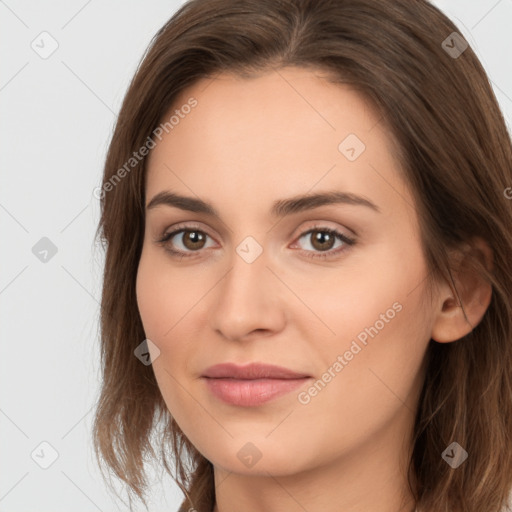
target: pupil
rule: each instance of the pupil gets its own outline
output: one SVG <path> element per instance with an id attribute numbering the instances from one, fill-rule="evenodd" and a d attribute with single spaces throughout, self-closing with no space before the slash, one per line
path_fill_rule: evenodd
<path id="1" fill-rule="evenodd" d="M 191 232 L 187 232 L 188 237 L 184 240 L 187 240 L 191 243 L 192 247 L 190 248 L 198 248 L 196 247 L 199 243 L 200 246 L 202 241 L 204 241 L 204 237 L 200 233 L 193 231 L 189 231 Z"/>
<path id="2" fill-rule="evenodd" d="M 313 245 L 317 248 L 321 250 L 327 250 L 332 248 L 332 243 L 334 239 L 331 234 L 324 231 L 317 231 L 313 233 L 315 233 Z M 324 245 L 327 241 L 327 247 Z"/>

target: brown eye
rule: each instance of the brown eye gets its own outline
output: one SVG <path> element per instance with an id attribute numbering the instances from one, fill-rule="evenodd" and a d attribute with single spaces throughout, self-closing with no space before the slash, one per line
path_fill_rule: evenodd
<path id="1" fill-rule="evenodd" d="M 332 248 L 335 242 L 335 236 L 329 232 L 320 230 L 315 230 L 310 232 L 310 239 L 312 243 L 311 245 L 316 249 L 320 251 L 328 250 Z"/>
<path id="2" fill-rule="evenodd" d="M 206 238 L 205 234 L 199 231 L 192 231 L 184 230 L 182 236 L 182 242 L 185 247 L 190 250 L 195 250 L 202 249 L 205 243 Z"/>
<path id="3" fill-rule="evenodd" d="M 299 237 L 298 241 L 304 240 L 309 247 L 303 248 L 303 251 L 307 257 L 314 258 L 320 258 L 337 257 L 344 251 L 356 243 L 355 239 L 337 231 L 337 230 L 329 228 L 316 227 L 305 232 Z"/>
<path id="4" fill-rule="evenodd" d="M 174 255 L 187 256 L 191 255 L 194 253 L 200 253 L 202 249 L 208 248 L 213 244 L 207 245 L 209 237 L 212 242 L 213 241 L 209 235 L 202 230 L 191 227 L 192 228 L 179 228 L 164 235 L 158 242 L 159 244 L 163 245 L 168 252 Z"/>
<path id="5" fill-rule="evenodd" d="M 304 239 L 310 246 L 302 251 L 307 256 L 313 258 L 321 258 L 334 257 L 356 243 L 356 240 L 334 229 L 317 227 L 303 233 L 298 240 Z M 213 246 L 208 246 L 208 237 L 213 243 L 213 238 L 201 229 L 197 229 L 194 227 L 185 228 L 179 227 L 156 241 L 166 249 L 172 256 L 182 258 L 193 256 L 200 256 L 203 252 L 202 250 Z"/>

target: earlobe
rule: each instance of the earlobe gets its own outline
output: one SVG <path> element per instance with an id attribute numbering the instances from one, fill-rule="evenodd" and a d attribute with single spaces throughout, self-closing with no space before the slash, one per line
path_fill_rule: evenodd
<path id="1" fill-rule="evenodd" d="M 459 251 L 454 259 L 452 272 L 453 284 L 443 283 L 439 286 L 438 303 L 432 328 L 431 338 L 435 341 L 442 343 L 446 343 L 458 340 L 472 331 L 481 321 L 490 304 L 492 296 L 492 286 L 479 271 L 477 267 L 484 267 L 490 272 L 492 268 L 493 253 L 487 242 L 480 238 L 474 238 L 471 242 L 463 251 Z"/>

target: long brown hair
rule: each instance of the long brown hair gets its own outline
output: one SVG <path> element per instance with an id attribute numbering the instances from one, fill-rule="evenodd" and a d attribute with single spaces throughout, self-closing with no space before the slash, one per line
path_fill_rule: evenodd
<path id="1" fill-rule="evenodd" d="M 328 72 L 332 80 L 351 84 L 376 106 L 396 143 L 405 178 L 413 191 L 420 220 L 422 241 L 431 276 L 440 276 L 453 284 L 448 250 L 470 244 L 474 237 L 482 237 L 494 251 L 493 267 L 490 271 L 475 256 L 471 263 L 492 286 L 492 300 L 481 322 L 465 337 L 453 343 L 430 342 L 427 352 L 427 370 L 414 427 L 413 450 L 408 470 L 415 480 L 409 482 L 420 511 L 498 512 L 505 504 L 512 486 L 512 206 L 512 147 L 509 133 L 486 73 L 471 47 L 466 48 L 456 26 L 439 10 L 425 0 L 193 0 L 183 5 L 155 35 L 126 93 L 106 158 L 101 194 L 101 217 L 97 232 L 106 251 L 101 314 L 101 358 L 103 381 L 95 418 L 93 434 L 97 459 L 126 483 L 129 493 L 146 503 L 147 480 L 144 463 L 158 459 L 187 496 L 180 509 L 211 512 L 215 498 L 212 465 L 193 446 L 174 421 L 164 403 L 151 367 L 142 365 L 133 352 L 145 337 L 136 302 L 135 280 L 144 237 L 146 157 L 131 162 L 132 154 L 155 139 L 155 131 L 178 94 L 199 79 L 227 71 L 247 76 L 291 65 Z M 440 455 L 455 440 L 470 453 L 468 459 L 456 469 L 451 468 Z M 152 437 L 159 425 L 163 430 Z"/>

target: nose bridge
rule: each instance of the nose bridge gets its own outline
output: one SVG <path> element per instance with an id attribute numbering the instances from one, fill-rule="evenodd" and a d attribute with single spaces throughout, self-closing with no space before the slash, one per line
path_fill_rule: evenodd
<path id="1" fill-rule="evenodd" d="M 256 241 L 248 237 L 236 247 L 231 260 L 231 267 L 220 283 L 215 296 L 213 310 L 211 319 L 213 328 L 222 332 L 224 336 L 231 339 L 240 338 L 255 330 L 270 330 L 279 329 L 283 320 L 283 313 L 279 305 L 279 282 L 268 268 L 269 262 L 268 255 Z"/>
<path id="2" fill-rule="evenodd" d="M 261 233 L 257 238 L 250 235 L 244 237 L 241 242 L 233 247 L 233 251 L 230 258 L 230 270 L 225 279 L 224 287 L 226 296 L 231 295 L 235 298 L 243 299 L 243 296 L 247 295 L 255 297 L 259 294 L 264 294 L 265 292 L 261 285 L 267 282 L 270 272 L 267 267 L 270 263 L 270 255 L 268 249 L 264 247 L 265 243 L 264 237 Z"/>
<path id="3" fill-rule="evenodd" d="M 232 259 L 231 271 L 228 273 L 226 285 L 230 292 L 236 295 L 243 295 L 247 294 L 255 296 L 265 292 L 262 285 L 266 283 L 269 272 L 267 266 L 269 262 L 267 255 L 262 249 L 259 255 L 254 246 L 246 242 L 242 242 L 236 249 Z"/>

